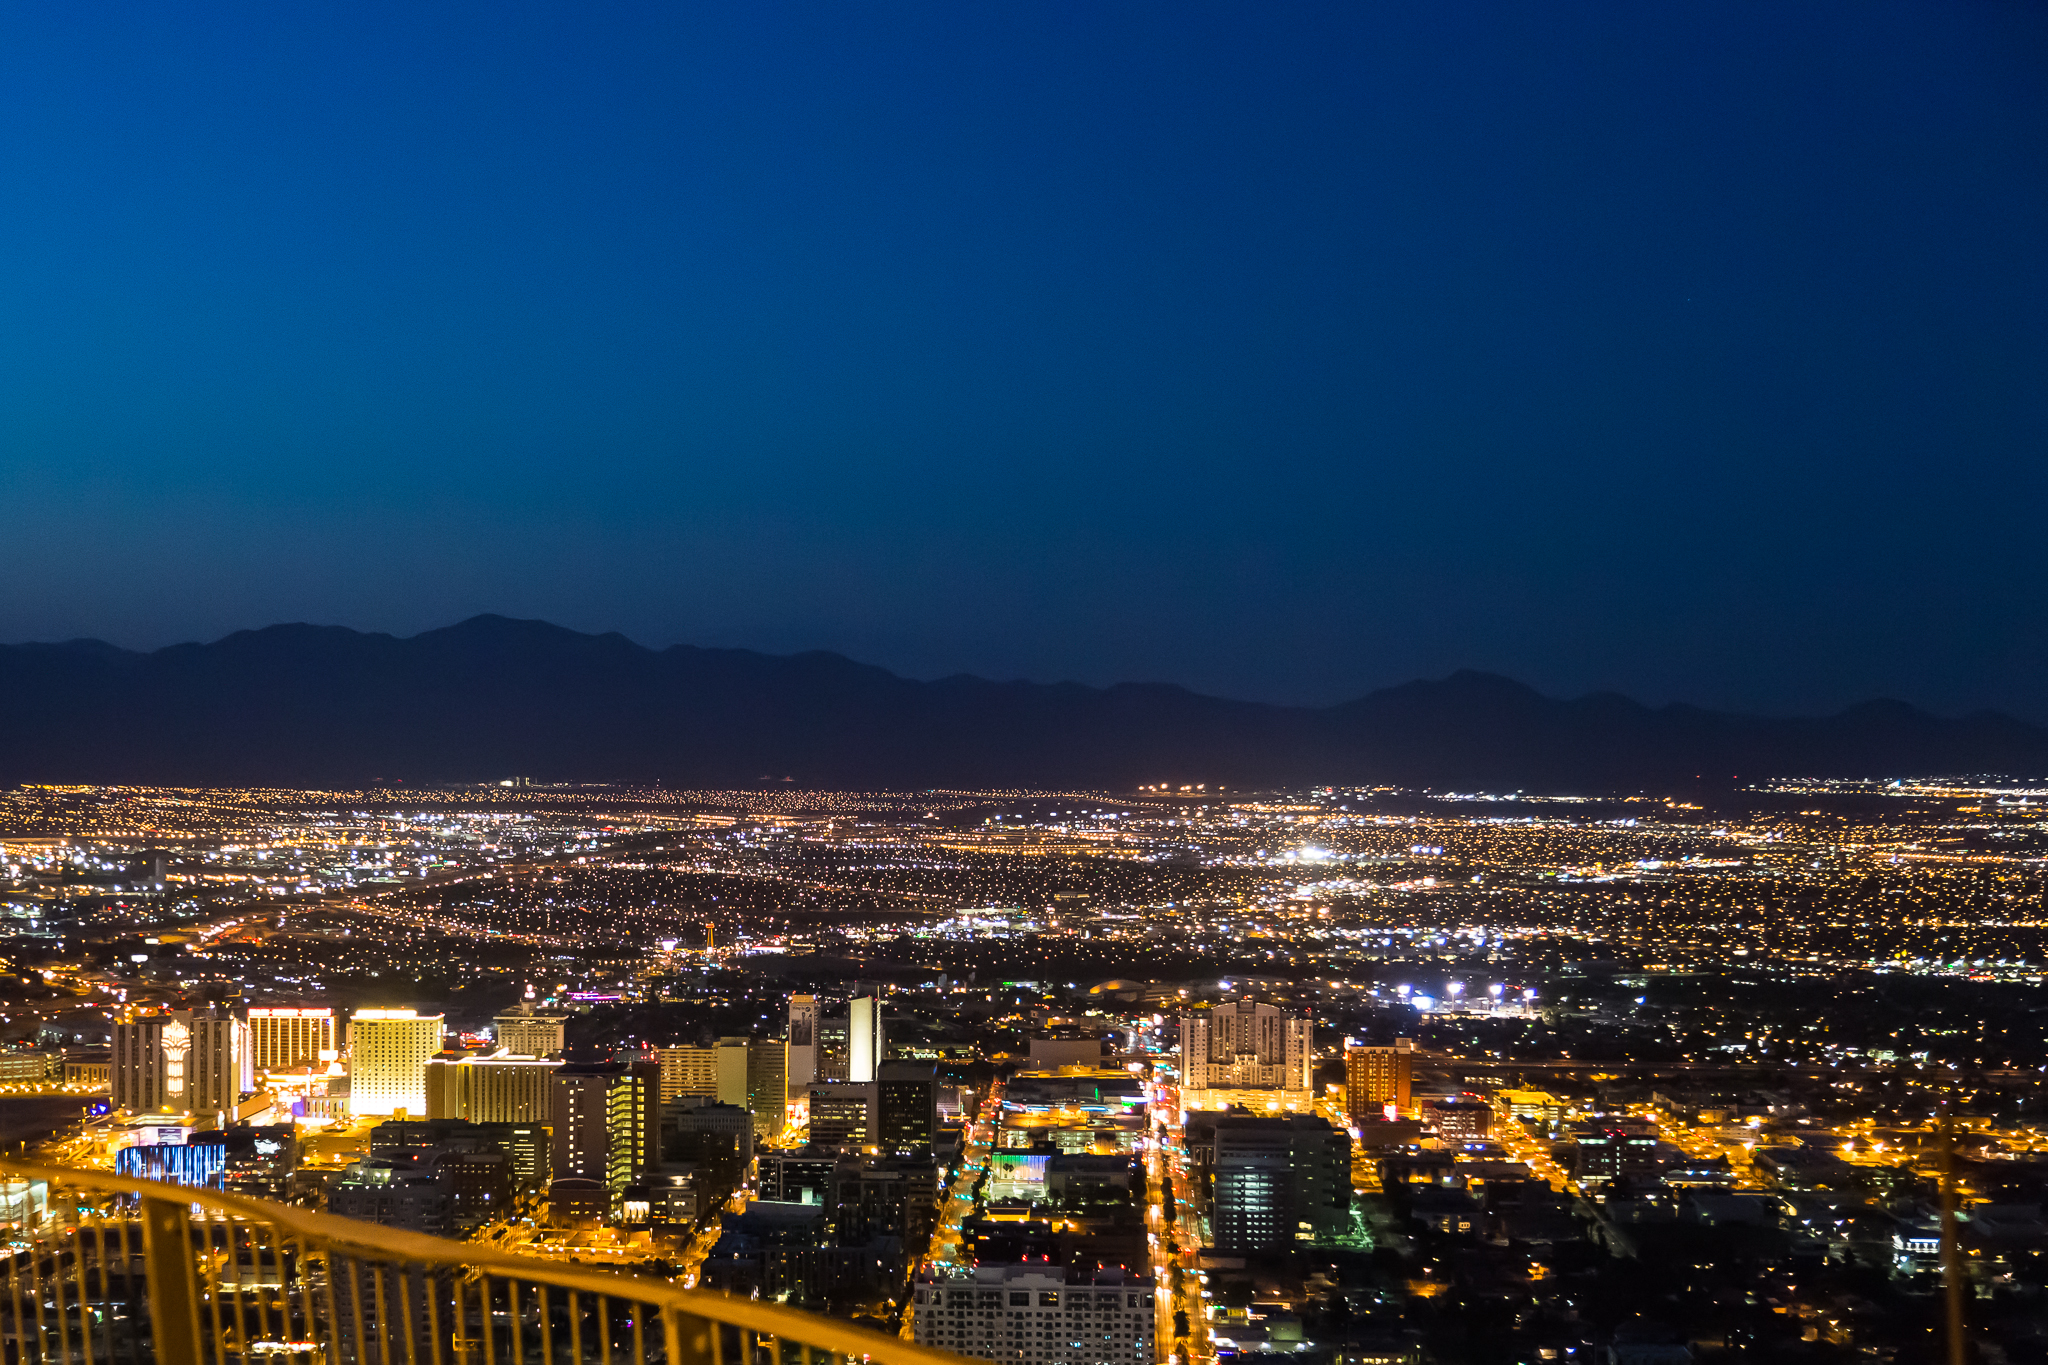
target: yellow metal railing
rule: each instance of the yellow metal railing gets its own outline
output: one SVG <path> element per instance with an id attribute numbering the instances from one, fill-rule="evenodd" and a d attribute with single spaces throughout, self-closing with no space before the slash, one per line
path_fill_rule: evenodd
<path id="1" fill-rule="evenodd" d="M 126 1365 L 548 1365 L 563 1361 L 618 1365 L 845 1365 L 860 1359 L 891 1365 L 963 1365 L 961 1357 L 778 1305 L 674 1286 L 663 1279 L 566 1265 L 234 1195 L 66 1168 L 0 1162 L 0 1255 L 5 1257 L 5 1285 L 0 1287 L 0 1361 Z"/>

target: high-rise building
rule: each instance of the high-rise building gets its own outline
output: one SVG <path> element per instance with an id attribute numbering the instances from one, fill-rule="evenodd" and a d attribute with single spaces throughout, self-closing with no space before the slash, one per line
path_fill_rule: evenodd
<path id="1" fill-rule="evenodd" d="M 190 1013 L 191 1041 L 190 1066 L 193 1113 L 213 1113 L 219 1121 L 230 1121 L 241 1096 L 256 1089 L 248 1020 L 223 1010 L 211 1008 Z"/>
<path id="2" fill-rule="evenodd" d="M 854 1083 L 868 1083 L 875 1079 L 876 1070 L 886 1055 L 882 1003 L 879 996 L 860 996 L 849 1002 L 847 1036 L 848 1042 L 846 1079 Z"/>
<path id="3" fill-rule="evenodd" d="M 426 1064 L 442 1046 L 444 1016 L 422 1015 L 411 1009 L 373 1009 L 356 1011 L 350 1018 L 350 1107 L 356 1116 L 383 1116 L 403 1111 L 414 1116 L 427 1114 Z"/>
<path id="4" fill-rule="evenodd" d="M 915 1280 L 912 1334 L 918 1345 L 1012 1365 L 1151 1365 L 1156 1321 L 1153 1280 L 1116 1267 L 1089 1270 L 1032 1262 L 979 1265 L 967 1273 L 934 1268 L 920 1270 Z"/>
<path id="5" fill-rule="evenodd" d="M 715 1049 L 706 1047 L 674 1046 L 655 1049 L 660 1075 L 660 1098 L 665 1102 L 684 1097 L 714 1099 L 718 1093 L 717 1066 Z"/>
<path id="6" fill-rule="evenodd" d="M 1371 1046 L 1351 1046 L 1346 1051 L 1346 1108 L 1354 1123 L 1384 1117 L 1384 1109 L 1388 1104 L 1405 1113 L 1411 1106 L 1413 1040 L 1402 1038 L 1391 1047 Z"/>
<path id="7" fill-rule="evenodd" d="M 638 1062 L 627 1066 L 613 1079 L 606 1096 L 607 1165 L 606 1182 L 612 1209 L 615 1214 L 626 1189 L 660 1163 L 660 1150 L 658 1066 Z"/>
<path id="8" fill-rule="evenodd" d="M 877 1096 L 875 1083 L 819 1082 L 812 1085 L 808 1093 L 809 1145 L 825 1150 L 859 1152 L 876 1145 Z"/>
<path id="9" fill-rule="evenodd" d="M 570 1063 L 559 1069 L 551 1079 L 550 1117 L 552 1129 L 551 1174 L 554 1179 L 588 1179 L 603 1183 L 610 1155 L 606 1127 L 608 1090 L 614 1067 Z"/>
<path id="10" fill-rule="evenodd" d="M 253 1066 L 256 1071 L 272 1071 L 325 1064 L 339 1058 L 338 1018 L 332 1008 L 257 1008 L 248 1011 Z"/>
<path id="11" fill-rule="evenodd" d="M 748 1059 L 747 1106 L 753 1114 L 755 1132 L 760 1137 L 772 1139 L 781 1133 L 788 1120 L 787 1045 L 782 1039 L 756 1040 L 750 1045 Z"/>
<path id="12" fill-rule="evenodd" d="M 1192 1013 L 1181 1020 L 1181 1094 L 1184 1109 L 1221 1109 L 1239 1103 L 1258 1109 L 1276 1107 L 1292 1112 L 1312 1112 L 1312 1024 L 1308 1017 L 1289 1013 L 1248 998 Z"/>
<path id="13" fill-rule="evenodd" d="M 455 1119 L 424 1119 L 385 1120 L 371 1128 L 369 1152 L 372 1157 L 417 1157 L 443 1150 L 495 1149 L 507 1156 L 517 1187 L 529 1191 L 545 1188 L 551 1175 L 550 1127 L 537 1123 L 476 1123 Z"/>
<path id="14" fill-rule="evenodd" d="M 884 1156 L 907 1156 L 930 1151 L 937 1127 L 937 1071 L 933 1063 L 885 1062 L 878 1069 L 876 1084 L 876 1145 Z"/>
<path id="15" fill-rule="evenodd" d="M 661 1160 L 666 1167 L 687 1164 L 694 1167 L 694 1181 L 703 1208 L 715 1207 L 741 1183 L 753 1158 L 753 1135 L 751 1118 L 746 1110 L 730 1105 L 674 1103 L 661 1109 Z"/>
<path id="16" fill-rule="evenodd" d="M 715 1100 L 720 1103 L 748 1109 L 748 1086 L 749 1038 L 741 1037 L 721 1037 L 713 1049 L 716 1080 Z"/>
<path id="17" fill-rule="evenodd" d="M 753 1112 L 756 1136 L 770 1138 L 782 1131 L 787 1115 L 786 1044 L 782 1039 L 756 1040 L 741 1036 L 727 1036 L 710 1049 L 660 1049 L 663 1072 L 662 1100 L 704 1098 Z M 672 1059 L 671 1053 L 689 1053 L 687 1057 Z"/>
<path id="18" fill-rule="evenodd" d="M 433 1119 L 459 1119 L 477 1123 L 548 1123 L 552 1098 L 552 1076 L 564 1065 L 557 1060 L 498 1053 L 487 1056 L 430 1059 L 426 1066 L 426 1117 Z"/>
<path id="19" fill-rule="evenodd" d="M 254 1072 L 247 1021 L 211 1007 L 204 1011 L 178 1011 L 131 1015 L 116 1021 L 110 1078 L 114 1106 L 136 1112 L 172 1112 L 219 1116 L 232 1113 L 241 1096 L 254 1090 Z"/>
<path id="20" fill-rule="evenodd" d="M 821 1016 L 817 1022 L 816 1066 L 814 1080 L 824 1082 L 845 1082 L 849 1077 L 848 1017 L 843 1013 L 835 1016 Z"/>
<path id="21" fill-rule="evenodd" d="M 628 1065 L 562 1065 L 552 1077 L 552 1172 L 555 1179 L 574 1178 L 602 1182 L 615 1212 L 625 1190 L 659 1161 L 659 1072 L 655 1064 L 637 1063 Z"/>
<path id="22" fill-rule="evenodd" d="M 789 1096 L 796 1097 L 805 1095 L 811 1082 L 818 1078 L 818 1001 L 814 995 L 802 994 L 792 996 L 789 1006 L 786 1078 Z"/>
<path id="23" fill-rule="evenodd" d="M 347 1167 L 329 1186 L 328 1209 L 336 1215 L 437 1236 L 448 1236 L 453 1230 L 451 1182 L 433 1167 L 370 1157 Z"/>
<path id="24" fill-rule="evenodd" d="M 1351 1146 L 1348 1134 L 1313 1114 L 1269 1117 L 1229 1114 L 1217 1118 L 1210 1169 L 1212 1228 L 1217 1249 L 1230 1252 L 1278 1252 L 1340 1231 L 1349 1215 L 1351 1187 Z"/>
<path id="25" fill-rule="evenodd" d="M 567 1015 L 537 1013 L 530 1003 L 522 1002 L 510 1011 L 494 1017 L 494 1035 L 499 1049 L 517 1055 L 540 1057 L 559 1056 L 563 1051 Z"/>

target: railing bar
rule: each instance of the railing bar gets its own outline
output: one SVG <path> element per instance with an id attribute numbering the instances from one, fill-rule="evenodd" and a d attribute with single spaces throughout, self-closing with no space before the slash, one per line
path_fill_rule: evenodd
<path id="1" fill-rule="evenodd" d="M 243 1304 L 253 1296 L 254 1302 L 249 1312 L 255 1322 L 256 1339 L 273 1340 L 264 1262 L 265 1251 L 270 1229 L 259 1224 L 243 1223 L 238 1226 L 247 1230 L 251 1273 L 244 1277 L 238 1253 L 233 1261 L 235 1280 L 238 1329 L 242 1322 Z M 240 1351 L 246 1357 L 252 1339 L 246 1328 L 242 1328 Z M 230 1246 L 238 1225 L 230 1223 L 227 1229 L 230 1235 Z"/>
<path id="2" fill-rule="evenodd" d="M 395 1268 L 395 1288 L 400 1300 L 399 1322 L 404 1336 L 405 1356 L 407 1365 L 418 1365 L 416 1354 L 416 1342 L 417 1336 L 411 1292 L 412 1278 L 407 1266 L 402 1263 Z"/>
<path id="3" fill-rule="evenodd" d="M 143 1360 L 140 1339 L 140 1317 L 136 1310 L 133 1279 L 133 1256 L 130 1242 L 131 1232 L 136 1226 L 133 1222 L 121 1221 L 114 1226 L 121 1248 L 121 1264 L 123 1305 L 122 1317 L 127 1326 L 130 1362 Z"/>
<path id="4" fill-rule="evenodd" d="M 392 1365 L 392 1355 L 390 1333 L 390 1316 L 387 1308 L 385 1286 L 386 1280 L 383 1262 L 377 1262 L 372 1266 L 372 1290 L 377 1320 L 380 1365 Z"/>
<path id="5" fill-rule="evenodd" d="M 440 1296 L 440 1281 L 430 1268 L 423 1268 L 423 1282 L 431 1365 L 443 1365 L 443 1355 L 441 1347 L 441 1332 L 439 1316 Z M 459 1283 L 456 1287 L 459 1296 Z"/>
<path id="6" fill-rule="evenodd" d="M 297 1251 L 294 1278 L 298 1286 L 301 1311 L 304 1323 L 301 1340 L 318 1343 L 323 1340 L 319 1325 L 318 1301 L 312 1277 L 313 1249 L 302 1235 L 296 1240 Z"/>
<path id="7" fill-rule="evenodd" d="M 352 1256 L 346 1259 L 349 1267 L 349 1291 L 352 1314 L 351 1321 L 354 1337 L 354 1348 L 351 1358 L 358 1363 L 368 1358 L 367 1339 L 362 1308 L 362 1296 L 358 1261 Z"/>
<path id="8" fill-rule="evenodd" d="M 17 1346 L 17 1360 L 25 1357 L 25 1344 L 24 1313 L 20 1291 L 18 1268 L 21 1253 L 10 1249 L 8 1264 L 8 1278 L 12 1304 L 12 1327 Z"/>
<path id="9" fill-rule="evenodd" d="M 124 1258 L 124 1278 L 129 1296 L 131 1339 L 138 1360 L 153 1362 L 155 1357 L 155 1328 L 149 1319 L 147 1237 L 141 1219 L 146 1216 L 146 1205 L 138 1199 L 136 1206 L 138 1217 L 136 1222 L 128 1225 L 134 1244 L 126 1248 L 128 1253 Z M 137 1297 L 134 1273 L 138 1259 L 142 1264 L 141 1297 Z M 148 1330 L 145 1345 L 145 1326 Z"/>
<path id="10" fill-rule="evenodd" d="M 579 1295 L 573 1288 L 567 1291 L 567 1298 L 571 1339 L 571 1360 L 577 1365 L 583 1365 L 584 1359 L 582 1348 L 581 1317 L 581 1309 Z"/>
<path id="11" fill-rule="evenodd" d="M 45 1359 L 49 1356 L 48 1331 L 44 1306 L 41 1267 L 41 1245 L 40 1236 L 31 1239 L 32 1256 L 30 1261 L 31 1295 L 34 1311 L 39 1355 Z"/>
<path id="12" fill-rule="evenodd" d="M 278 1240 L 279 1261 L 280 1312 L 284 1339 L 296 1341 L 315 1339 L 310 1327 L 310 1314 L 305 1311 L 305 1287 L 302 1274 L 304 1259 L 302 1244 L 297 1238 L 287 1233 L 281 1233 Z M 294 1314 L 293 1295 L 296 1284 L 300 1300 L 298 1314 Z M 298 1327 L 298 1318 L 307 1319 L 307 1328 L 302 1332 Z"/>
<path id="13" fill-rule="evenodd" d="M 264 1269 L 264 1251 L 267 1242 L 273 1254 L 272 1258 L 277 1267 L 282 1291 L 282 1257 L 276 1230 L 261 1224 L 248 1224 L 251 1230 L 251 1278 L 255 1301 L 255 1316 L 262 1339 L 284 1339 L 289 1333 L 281 1332 L 272 1335 L 271 1308 Z M 238 1289 L 243 1283 L 237 1261 Z M 248 1340 L 245 1335 L 243 1342 L 243 1353 L 247 1354 Z M 244 1289 L 238 1297 L 246 1297 L 249 1289 Z"/>
<path id="14" fill-rule="evenodd" d="M 551 1287 L 543 1282 L 537 1282 L 535 1286 L 539 1307 L 539 1331 L 544 1365 L 553 1365 L 554 1356 L 552 1345 Z"/>
<path id="15" fill-rule="evenodd" d="M 610 1297 L 600 1295 L 597 1300 L 598 1308 L 597 1316 L 600 1350 L 600 1365 L 612 1365 L 612 1350 L 610 1326 Z"/>
<path id="16" fill-rule="evenodd" d="M 634 1365 L 646 1365 L 644 1330 L 644 1318 L 648 1306 L 645 1302 L 633 1301 L 631 1309 L 631 1319 L 633 1342 Z M 671 1357 L 676 1365 L 681 1365 L 680 1357 Z"/>
<path id="17" fill-rule="evenodd" d="M 225 1332 L 222 1304 L 223 1293 L 222 1276 L 217 1269 L 212 1272 L 212 1287 L 209 1299 L 216 1361 L 226 1360 Z M 222 1229 L 225 1246 L 225 1261 L 216 1263 L 214 1247 L 216 1223 L 210 1218 L 200 1225 L 205 1242 L 205 1263 L 210 1267 L 223 1264 L 236 1266 L 234 1229 L 231 1224 Z M 241 1318 L 242 1311 L 241 1296 L 237 1291 L 232 1309 L 235 1319 L 236 1334 L 245 1355 L 249 1337 Z"/>
<path id="18" fill-rule="evenodd" d="M 783 1339 L 779 1334 L 772 1338 L 770 1343 L 771 1365 L 783 1365 Z"/>
<path id="19" fill-rule="evenodd" d="M 685 1358 L 681 1348 L 681 1334 L 680 1313 L 674 1305 L 670 1304 L 661 1307 L 666 1359 L 671 1365 L 679 1365 Z M 715 1340 L 713 1350 L 715 1361 L 716 1349 Z"/>
<path id="20" fill-rule="evenodd" d="M 81 1316 L 81 1332 L 84 1354 L 87 1365 L 92 1365 L 94 1354 L 90 1325 L 90 1283 L 86 1259 L 83 1253 L 86 1228 L 82 1222 L 78 1232 L 80 1253 L 77 1262 Z M 95 1222 L 92 1228 L 99 1251 L 104 1299 L 104 1226 Z M 112 1353 L 110 1340 L 110 1360 Z"/>
<path id="21" fill-rule="evenodd" d="M 323 1347 L 332 1341 L 332 1323 L 324 1334 L 320 1327 L 318 1290 L 311 1277 L 315 1253 L 312 1245 L 301 1237 L 297 1272 L 305 1318 L 305 1340 L 322 1343 Z M 325 1267 L 327 1260 L 323 1252 L 319 1263 Z M 327 1277 L 323 1274 L 322 1281 L 327 1282 Z"/>
<path id="22" fill-rule="evenodd" d="M 506 1280 L 508 1303 L 509 1359 L 512 1365 L 521 1365 L 524 1360 L 523 1327 L 518 1304 L 519 1290 L 518 1279 L 508 1276 Z"/>
<path id="23" fill-rule="evenodd" d="M 340 1346 L 341 1326 L 336 1295 L 334 1257 L 331 1246 L 322 1249 L 323 1278 L 328 1315 L 328 1329 L 326 1338 L 327 1354 L 331 1365 L 341 1365 L 341 1351 Z"/>
<path id="24" fill-rule="evenodd" d="M 492 1314 L 490 1276 L 488 1272 L 482 1272 L 479 1277 L 482 1334 L 484 1346 L 484 1365 L 495 1365 L 496 1356 Z"/>
<path id="25" fill-rule="evenodd" d="M 227 1359 L 227 1337 L 231 1331 L 246 1353 L 251 1334 L 242 1320 L 242 1283 L 237 1278 L 233 1308 L 221 1308 L 221 1302 L 228 1295 L 221 1267 L 236 1265 L 236 1230 L 231 1226 L 220 1227 L 210 1214 L 199 1225 L 199 1233 L 205 1246 L 200 1268 L 193 1278 L 193 1287 L 207 1296 L 207 1316 L 213 1320 L 213 1360 L 220 1361 Z M 215 1230 L 219 1230 L 223 1247 L 218 1253 L 213 1246 Z M 233 1313 L 233 1321 L 226 1320 Z"/>
<path id="26" fill-rule="evenodd" d="M 272 1233 L 275 1252 L 278 1296 L 276 1303 L 278 1340 L 290 1341 L 302 1339 L 295 1333 L 292 1303 L 292 1280 L 288 1270 L 287 1252 L 290 1245 L 290 1234 L 282 1228 L 273 1228 Z"/>
<path id="27" fill-rule="evenodd" d="M 68 1365 L 71 1355 L 71 1334 L 69 1330 L 69 1310 L 65 1302 L 64 1289 L 63 1245 L 66 1229 L 60 1229 L 57 1235 L 52 1266 L 52 1287 L 60 1346 L 60 1359 Z"/>

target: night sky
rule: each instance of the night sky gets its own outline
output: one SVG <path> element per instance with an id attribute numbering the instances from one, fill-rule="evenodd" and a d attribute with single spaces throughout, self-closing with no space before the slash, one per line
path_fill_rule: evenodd
<path id="1" fill-rule="evenodd" d="M 1321 703 L 1464 666 L 1499 670 L 1561 695 L 1596 689 L 1754 710 L 1814 710 L 1889 694 L 1951 712 L 1989 705 L 2048 721 L 2048 9 L 2023 3 L 1665 4 L 645 4 L 40 5 L 0 15 L 0 640 L 98 637 L 146 647 L 290 619 L 410 633 L 489 610 L 667 643 L 834 649 L 914 675 L 1173 680 L 1227 695 Z"/>

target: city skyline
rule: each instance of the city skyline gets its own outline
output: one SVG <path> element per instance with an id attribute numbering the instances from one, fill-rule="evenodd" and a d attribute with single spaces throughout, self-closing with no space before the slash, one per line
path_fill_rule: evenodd
<path id="1" fill-rule="evenodd" d="M 2048 486 L 2048 7 L 1896 1 L 1143 1 L 1059 8 L 937 3 L 157 5 L 0 10 L 0 717 L 0 1344 L 27 1359 L 571 1365 L 2048 1365 L 2048 597 L 2036 550 Z"/>

